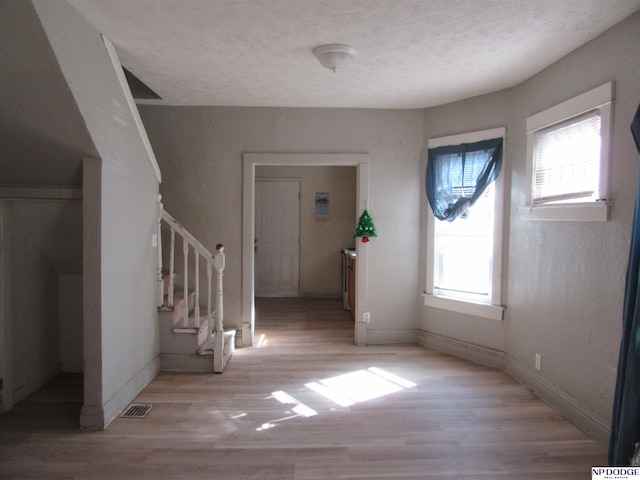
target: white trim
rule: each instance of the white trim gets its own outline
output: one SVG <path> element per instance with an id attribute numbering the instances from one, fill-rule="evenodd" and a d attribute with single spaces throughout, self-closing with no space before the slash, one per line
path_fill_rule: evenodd
<path id="1" fill-rule="evenodd" d="M 550 204 L 531 207 L 529 206 L 518 208 L 524 219 L 529 220 L 564 221 L 595 221 L 606 222 L 609 218 L 611 202 L 600 202 L 571 203 L 563 204 Z"/>
<path id="2" fill-rule="evenodd" d="M 0 198 L 0 376 L 3 380 L 3 387 L 0 391 L 0 413 L 10 410 L 13 406 L 14 402 L 13 397 L 13 373 L 12 336 L 12 323 L 8 319 L 12 318 L 10 301 L 11 295 L 11 281 L 9 277 L 9 266 L 8 261 L 10 257 L 9 244 L 8 217 L 7 202 Z"/>
<path id="3" fill-rule="evenodd" d="M 557 386 L 549 382 L 540 376 L 524 369 L 521 365 L 517 364 L 515 359 L 505 354 L 504 365 L 504 370 L 512 377 L 526 387 L 566 419 L 602 446 L 606 448 L 609 439 L 610 431 L 609 419 L 601 418 L 582 403 Z"/>
<path id="4" fill-rule="evenodd" d="M 447 310 L 468 315 L 495 320 L 502 321 L 505 308 L 503 306 L 474 302 L 467 300 L 437 295 L 430 293 L 424 293 L 424 306 L 429 307 Z"/>
<path id="5" fill-rule="evenodd" d="M 418 332 L 418 344 L 428 349 L 453 355 L 470 361 L 501 370 L 504 370 L 504 361 L 505 355 L 503 351 L 445 336 L 419 329 Z"/>
<path id="6" fill-rule="evenodd" d="M 613 102 L 615 97 L 614 82 L 610 82 L 528 117 L 526 123 L 527 144 L 525 198 L 525 207 L 520 209 L 524 219 L 531 220 L 570 221 L 608 221 L 610 205 L 609 201 L 609 178 L 613 114 Z M 540 130 L 544 129 L 595 110 L 599 111 L 601 122 L 601 136 L 600 173 L 598 191 L 596 195 L 599 200 L 586 202 L 533 204 L 534 163 L 535 133 Z"/>
<path id="7" fill-rule="evenodd" d="M 105 44 L 116 74 L 137 128 L 152 167 L 156 174 L 159 183 L 161 181 L 161 172 L 138 110 L 131 92 L 119 59 L 115 48 L 111 41 L 104 35 L 101 35 Z"/>
<path id="8" fill-rule="evenodd" d="M 103 405 L 104 419 L 104 426 L 101 428 L 106 428 L 133 399 L 157 376 L 160 371 L 160 364 L 161 366 L 160 356 L 158 355 L 134 375 L 132 379 L 117 392 Z"/>
<path id="9" fill-rule="evenodd" d="M 504 127 L 497 128 L 452 135 L 443 137 L 438 137 L 429 139 L 428 144 L 429 149 L 435 148 L 443 146 L 457 145 L 465 143 L 473 143 L 489 139 L 502 137 L 502 138 L 506 137 L 506 128 Z M 503 159 L 504 157 L 504 151 L 503 153 Z"/>
<path id="10" fill-rule="evenodd" d="M 254 282 L 255 192 L 255 166 L 260 165 L 285 166 L 357 166 L 357 202 L 354 221 L 369 204 L 369 154 L 323 154 L 293 153 L 243 153 L 243 180 L 242 262 L 242 343 L 244 347 L 252 346 L 255 326 Z M 355 318 L 362 318 L 362 312 L 368 310 L 367 298 L 368 286 L 368 248 L 366 243 L 356 242 L 357 263 L 356 288 L 357 293 Z M 355 341 L 357 345 L 367 345 L 367 323 L 355 322 Z"/>
<path id="11" fill-rule="evenodd" d="M 529 116 L 526 121 L 526 133 L 528 134 L 574 117 L 610 104 L 614 99 L 614 82 L 607 83 L 533 115 Z"/>
<path id="12" fill-rule="evenodd" d="M 90 405 L 84 404 L 81 410 L 80 421 L 80 429 L 89 431 L 106 429 L 104 422 L 104 409 L 99 405 Z"/>
<path id="13" fill-rule="evenodd" d="M 393 345 L 391 344 L 400 345 L 415 345 L 417 342 L 417 331 L 414 329 L 383 329 L 367 328 L 367 345 Z"/>
<path id="14" fill-rule="evenodd" d="M 426 247 L 427 262 L 426 285 L 426 291 L 424 295 L 424 306 L 448 310 L 489 319 L 502 320 L 504 308 L 502 304 L 503 236 L 505 187 L 504 172 L 504 167 L 506 155 L 506 127 L 500 127 L 492 129 L 429 139 L 428 144 L 429 149 L 443 146 L 473 143 L 494 138 L 503 138 L 503 167 L 495 182 L 493 242 L 491 284 L 491 294 L 490 303 L 481 303 L 459 298 L 453 298 L 435 294 L 434 277 L 435 250 L 433 238 L 435 227 L 435 218 L 430 207 L 427 208 L 427 217 L 428 241 Z"/>
<path id="15" fill-rule="evenodd" d="M 17 386 L 13 392 L 13 402 L 16 404 L 47 384 L 57 377 L 61 372 L 58 364 L 50 363 L 48 366 L 48 370 L 44 372 L 34 372 L 36 377 L 30 377 L 27 383 Z"/>
<path id="16" fill-rule="evenodd" d="M 506 354 L 502 351 L 421 330 L 418 330 L 418 344 L 428 349 L 449 354 L 490 367 L 501 370 L 528 389 L 546 403 L 554 410 L 601 445 L 606 448 L 610 433 L 608 419 L 600 417 L 585 405 L 559 388 L 538 375 L 527 370 L 516 363 L 516 359 Z"/>

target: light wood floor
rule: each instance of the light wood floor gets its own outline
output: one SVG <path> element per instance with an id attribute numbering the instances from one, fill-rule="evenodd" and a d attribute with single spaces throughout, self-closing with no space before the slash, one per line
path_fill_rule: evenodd
<path id="1" fill-rule="evenodd" d="M 105 432 L 81 432 L 76 429 L 82 394 L 81 378 L 63 376 L 0 417 L 0 479 L 15 479 L 451 479 L 591 479 L 590 466 L 607 464 L 604 450 L 504 373 L 415 346 L 354 347 L 352 320 L 337 301 L 258 300 L 256 340 L 262 338 L 262 347 L 237 350 L 224 375 L 161 373 L 136 400 L 155 404 L 146 419 L 116 419 Z M 330 399 L 314 391 L 322 387 L 341 397 Z M 392 374 L 391 381 L 380 375 Z"/>

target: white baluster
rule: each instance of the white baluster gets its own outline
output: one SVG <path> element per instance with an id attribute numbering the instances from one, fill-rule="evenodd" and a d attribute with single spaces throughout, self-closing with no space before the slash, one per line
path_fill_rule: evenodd
<path id="1" fill-rule="evenodd" d="M 189 303 L 188 284 L 188 254 L 189 248 L 188 244 L 187 239 L 183 237 L 183 261 L 184 267 L 183 284 L 184 296 L 183 325 L 184 328 L 188 328 Z"/>
<path id="2" fill-rule="evenodd" d="M 198 328 L 200 327 L 200 314 L 199 297 L 200 299 L 199 290 L 199 251 L 195 250 L 195 271 L 194 288 L 195 292 L 194 297 L 194 311 L 195 327 Z"/>
<path id="3" fill-rule="evenodd" d="M 168 301 L 168 306 L 173 309 L 174 303 L 174 277 L 175 273 L 174 269 L 175 259 L 175 230 L 171 227 L 170 236 L 170 259 L 169 278 Z"/>

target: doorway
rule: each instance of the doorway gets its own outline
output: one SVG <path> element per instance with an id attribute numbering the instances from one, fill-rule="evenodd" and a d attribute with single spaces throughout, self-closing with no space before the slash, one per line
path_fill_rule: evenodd
<path id="1" fill-rule="evenodd" d="M 256 166 L 356 166 L 356 211 L 352 213 L 355 219 L 367 207 L 369 194 L 368 184 L 369 180 L 368 154 L 272 154 L 248 153 L 243 155 L 243 197 L 242 292 L 242 346 L 250 346 L 254 345 L 255 315 L 255 244 Z M 367 249 L 357 246 L 359 256 L 357 282 L 356 319 L 360 318 L 360 312 L 367 309 Z M 366 324 L 356 321 L 354 329 L 355 344 L 366 345 Z"/>

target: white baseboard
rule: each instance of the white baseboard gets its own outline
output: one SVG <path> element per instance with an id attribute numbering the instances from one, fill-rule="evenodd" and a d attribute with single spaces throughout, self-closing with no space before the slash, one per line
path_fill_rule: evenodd
<path id="1" fill-rule="evenodd" d="M 418 344 L 427 348 L 441 352 L 448 353 L 467 360 L 501 370 L 504 369 L 504 354 L 502 351 L 444 336 L 435 334 L 422 330 L 418 330 Z"/>
<path id="2" fill-rule="evenodd" d="M 102 406 L 83 406 L 80 419 L 81 428 L 85 430 L 94 430 L 105 429 L 117 416 L 157 375 L 160 371 L 160 357 L 157 356 L 140 370 L 127 383 Z"/>
<path id="3" fill-rule="evenodd" d="M 592 412 L 583 404 L 556 386 L 528 371 L 516 364 L 513 358 L 506 356 L 505 361 L 505 371 L 511 375 L 514 379 L 526 387 L 570 422 L 602 446 L 607 449 L 610 433 L 610 419 L 604 419 Z"/>
<path id="4" fill-rule="evenodd" d="M 12 393 L 13 403 L 14 405 L 27 397 L 54 379 L 60 373 L 59 369 L 49 370 L 51 371 L 42 372 L 25 384 L 15 389 Z"/>
<path id="5" fill-rule="evenodd" d="M 366 338 L 366 345 L 373 345 L 406 344 L 417 345 L 417 334 L 416 330 L 410 329 L 367 329 Z"/>
<path id="6" fill-rule="evenodd" d="M 332 299 L 330 300 L 338 299 L 342 298 L 342 292 L 305 292 L 301 295 L 303 299 L 314 300 L 327 300 Z"/>
<path id="7" fill-rule="evenodd" d="M 78 373 L 83 373 L 84 369 L 84 364 L 81 362 L 62 362 L 61 365 L 60 369 L 62 373 L 69 373 L 73 374 Z"/>
<path id="8" fill-rule="evenodd" d="M 98 405 L 88 405 L 84 404 L 81 410 L 80 421 L 80 426 L 81 430 L 101 430 L 105 428 L 104 415 L 104 409 Z"/>
<path id="9" fill-rule="evenodd" d="M 474 362 L 504 371 L 528 389 L 580 430 L 606 449 L 610 433 L 609 420 L 598 417 L 586 406 L 556 386 L 528 371 L 516 363 L 514 359 L 508 356 L 504 352 L 448 337 L 418 330 L 418 344 L 433 350 L 454 355 Z"/>

